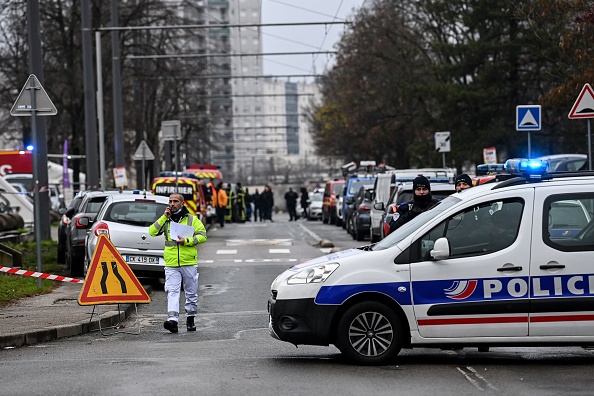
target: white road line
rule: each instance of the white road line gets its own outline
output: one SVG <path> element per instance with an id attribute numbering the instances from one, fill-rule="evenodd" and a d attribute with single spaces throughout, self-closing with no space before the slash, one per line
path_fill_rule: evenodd
<path id="1" fill-rule="evenodd" d="M 322 238 L 321 238 L 316 234 L 310 230 L 301 223 L 298 223 L 300 227 L 312 237 L 318 243 L 322 241 Z"/>
<path id="2" fill-rule="evenodd" d="M 272 254 L 290 254 L 290 249 L 269 249 L 269 253 Z"/>
<path id="3" fill-rule="evenodd" d="M 217 250 L 216 254 L 222 254 L 220 255 L 231 254 L 237 254 L 237 250 L 235 249 L 231 250 Z"/>
<path id="4" fill-rule="evenodd" d="M 323 253 L 328 254 L 331 252 L 332 248 L 320 248 L 319 250 Z"/>
<path id="5" fill-rule="evenodd" d="M 485 386 L 494 391 L 498 391 L 498 389 L 477 372 L 473 367 L 468 366 L 466 367 L 457 367 L 458 371 L 463 374 L 466 379 L 475 386 L 478 390 L 482 391 L 486 390 L 482 387 Z"/>

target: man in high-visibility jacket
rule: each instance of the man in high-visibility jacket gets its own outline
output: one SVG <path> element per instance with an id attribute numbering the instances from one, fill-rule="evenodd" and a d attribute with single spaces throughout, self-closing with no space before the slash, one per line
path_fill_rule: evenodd
<path id="1" fill-rule="evenodd" d="M 205 226 L 196 216 L 190 215 L 184 204 L 184 200 L 182 194 L 174 193 L 169 196 L 169 205 L 162 216 L 149 227 L 149 234 L 153 236 L 164 235 L 165 241 L 164 255 L 165 265 L 165 290 L 167 294 L 167 319 L 164 323 L 164 328 L 173 333 L 178 333 L 180 291 L 183 283 L 185 298 L 185 307 L 187 331 L 197 331 L 194 320 L 197 313 L 198 294 L 198 252 L 197 245 L 206 242 L 207 238 Z M 178 235 L 171 234 L 174 228 L 178 229 Z M 190 229 L 181 228 L 176 224 L 186 226 Z"/>
<path id="2" fill-rule="evenodd" d="M 245 193 L 242 188 L 241 182 L 240 184 L 239 181 L 236 185 L 236 202 L 237 210 L 236 208 L 237 216 L 237 221 L 241 223 L 245 223 L 246 217 L 246 216 Z"/>
<path id="3" fill-rule="evenodd" d="M 212 206 L 215 207 L 217 222 L 219 223 L 220 227 L 224 227 L 225 219 L 225 213 L 228 202 L 227 194 L 223 187 L 223 183 L 221 181 L 217 186 L 212 195 Z"/>

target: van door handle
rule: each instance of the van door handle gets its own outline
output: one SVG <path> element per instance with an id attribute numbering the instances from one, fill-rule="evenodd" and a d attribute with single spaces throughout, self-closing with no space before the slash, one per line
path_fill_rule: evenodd
<path id="1" fill-rule="evenodd" d="M 539 268 L 543 270 L 552 269 L 561 269 L 565 268 L 565 265 L 559 264 L 547 264 L 543 265 L 539 265 L 541 266 Z"/>
<path id="2" fill-rule="evenodd" d="M 523 267 L 521 266 L 506 266 L 508 267 L 503 267 L 497 268 L 497 271 L 501 272 L 508 271 L 522 271 Z"/>

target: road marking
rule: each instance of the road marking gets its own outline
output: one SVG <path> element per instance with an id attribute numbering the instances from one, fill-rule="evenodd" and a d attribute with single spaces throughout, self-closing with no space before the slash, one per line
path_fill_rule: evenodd
<path id="1" fill-rule="evenodd" d="M 320 248 L 319 250 L 323 253 L 328 254 L 331 252 L 332 248 Z"/>
<path id="2" fill-rule="evenodd" d="M 218 250 L 217 249 L 216 254 L 226 255 L 224 254 L 237 254 L 237 250 L 235 249 L 231 249 L 233 250 Z"/>
<path id="3" fill-rule="evenodd" d="M 269 249 L 269 253 L 272 254 L 290 254 L 290 249 Z"/>
<path id="4" fill-rule="evenodd" d="M 268 246 L 272 245 L 281 246 L 292 246 L 292 239 L 234 239 L 232 240 L 226 240 L 226 246 Z"/>
<path id="5" fill-rule="evenodd" d="M 310 230 L 301 223 L 299 223 L 299 226 L 313 238 L 318 243 L 322 241 L 322 238 L 321 238 L 316 234 L 312 231 Z"/>
<path id="6" fill-rule="evenodd" d="M 478 373 L 474 368 L 470 367 L 457 367 L 457 370 L 471 383 L 480 391 L 485 391 L 484 387 L 488 387 L 490 390 L 498 391 L 498 389 Z"/>

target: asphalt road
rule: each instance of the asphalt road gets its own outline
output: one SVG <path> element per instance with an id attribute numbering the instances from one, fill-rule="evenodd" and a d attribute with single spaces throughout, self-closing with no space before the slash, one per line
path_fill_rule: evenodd
<path id="1" fill-rule="evenodd" d="M 516 395 L 590 395 L 594 386 L 594 356 L 592 351 L 579 348 L 493 348 L 487 353 L 480 353 L 475 349 L 448 351 L 433 349 L 403 350 L 394 366 L 362 367 L 350 365 L 334 347 L 295 346 L 275 340 L 268 335 L 266 306 L 271 282 L 281 271 L 301 261 L 321 255 L 323 251 L 317 243 L 321 239 L 331 239 L 338 248 L 360 246 L 342 228 L 315 222 L 287 222 L 289 216 L 277 215 L 274 223 L 232 225 L 209 231 L 209 241 L 200 248 L 200 299 L 196 333 L 186 333 L 182 318 L 179 334 L 171 334 L 162 328 L 166 310 L 165 293 L 156 289 L 151 296 L 151 303 L 139 306 L 137 315 L 106 336 L 97 332 L 47 343 L 0 352 L 1 395 L 68 395 L 72 394 L 151 395 L 199 394 L 204 395 L 393 395 L 466 395 L 489 394 Z"/>

